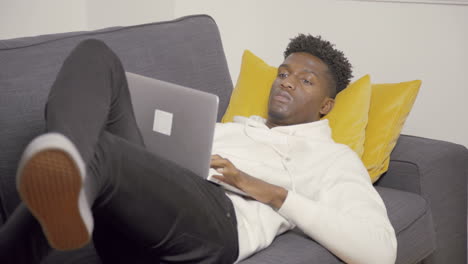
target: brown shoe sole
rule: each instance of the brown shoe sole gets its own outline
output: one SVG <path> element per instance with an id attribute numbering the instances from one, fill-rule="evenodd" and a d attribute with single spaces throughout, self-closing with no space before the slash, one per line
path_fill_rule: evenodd
<path id="1" fill-rule="evenodd" d="M 60 250 L 69 250 L 79 248 L 87 244 L 90 240 L 91 236 L 80 213 L 79 206 L 79 196 L 82 186 L 82 179 L 78 168 L 67 153 L 60 150 L 48 149 L 37 153 L 28 160 L 22 171 L 19 184 L 19 188 L 20 196 L 32 213 L 40 223 L 50 245 L 54 248 Z"/>

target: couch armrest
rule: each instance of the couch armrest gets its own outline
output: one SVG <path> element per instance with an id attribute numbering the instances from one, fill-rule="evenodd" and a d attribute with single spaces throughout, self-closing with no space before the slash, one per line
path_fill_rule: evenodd
<path id="1" fill-rule="evenodd" d="M 419 194 L 429 202 L 432 212 L 437 239 L 437 250 L 423 263 L 466 263 L 467 237 L 467 187 L 468 165 L 468 150 L 463 146 L 452 143 L 437 140 L 405 135 L 401 135 L 392 153 L 388 172 L 382 176 L 375 185 L 402 190 Z"/>

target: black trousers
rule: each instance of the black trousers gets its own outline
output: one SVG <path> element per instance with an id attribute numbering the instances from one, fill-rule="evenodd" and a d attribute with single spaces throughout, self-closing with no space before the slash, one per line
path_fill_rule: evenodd
<path id="1" fill-rule="evenodd" d="M 203 263 L 233 263 L 238 257 L 238 240 L 236 219 L 232 203 L 221 188 L 172 163 L 145 150 L 143 141 L 135 121 L 126 78 L 120 60 L 103 42 L 96 40 L 87 40 L 80 43 L 71 53 L 64 63 L 51 89 L 46 108 L 46 126 L 48 132 L 59 132 L 68 137 L 77 147 L 87 165 L 87 179 L 85 183 L 88 199 L 93 205 L 92 210 L 95 222 L 93 238 L 98 253 L 104 262 L 113 263 Z"/>

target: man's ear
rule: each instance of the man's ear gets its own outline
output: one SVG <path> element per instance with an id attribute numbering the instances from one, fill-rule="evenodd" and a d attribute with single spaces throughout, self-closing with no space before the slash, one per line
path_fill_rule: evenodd
<path id="1" fill-rule="evenodd" d="M 322 104 L 321 108 L 319 112 L 323 115 L 327 115 L 333 108 L 335 103 L 335 100 L 333 98 L 327 97 L 326 97 Z"/>

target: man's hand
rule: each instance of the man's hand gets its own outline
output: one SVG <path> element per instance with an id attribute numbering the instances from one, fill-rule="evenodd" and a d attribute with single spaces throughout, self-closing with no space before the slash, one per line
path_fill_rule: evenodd
<path id="1" fill-rule="evenodd" d="M 287 190 L 281 187 L 271 184 L 251 176 L 235 167 L 228 159 L 225 159 L 218 155 L 212 155 L 211 160 L 211 168 L 212 168 L 222 175 L 213 175 L 213 178 L 217 179 L 233 186 L 245 192 L 257 200 L 261 202 L 269 205 L 275 209 L 279 209 L 281 207 L 287 196 Z"/>
<path id="2" fill-rule="evenodd" d="M 242 190 L 241 186 L 245 185 L 244 181 L 247 181 L 248 175 L 235 167 L 228 159 L 225 159 L 218 155 L 211 155 L 211 168 L 215 169 L 219 173 L 223 175 L 221 176 L 217 175 L 213 175 L 213 177 L 224 182 L 229 184 Z"/>

